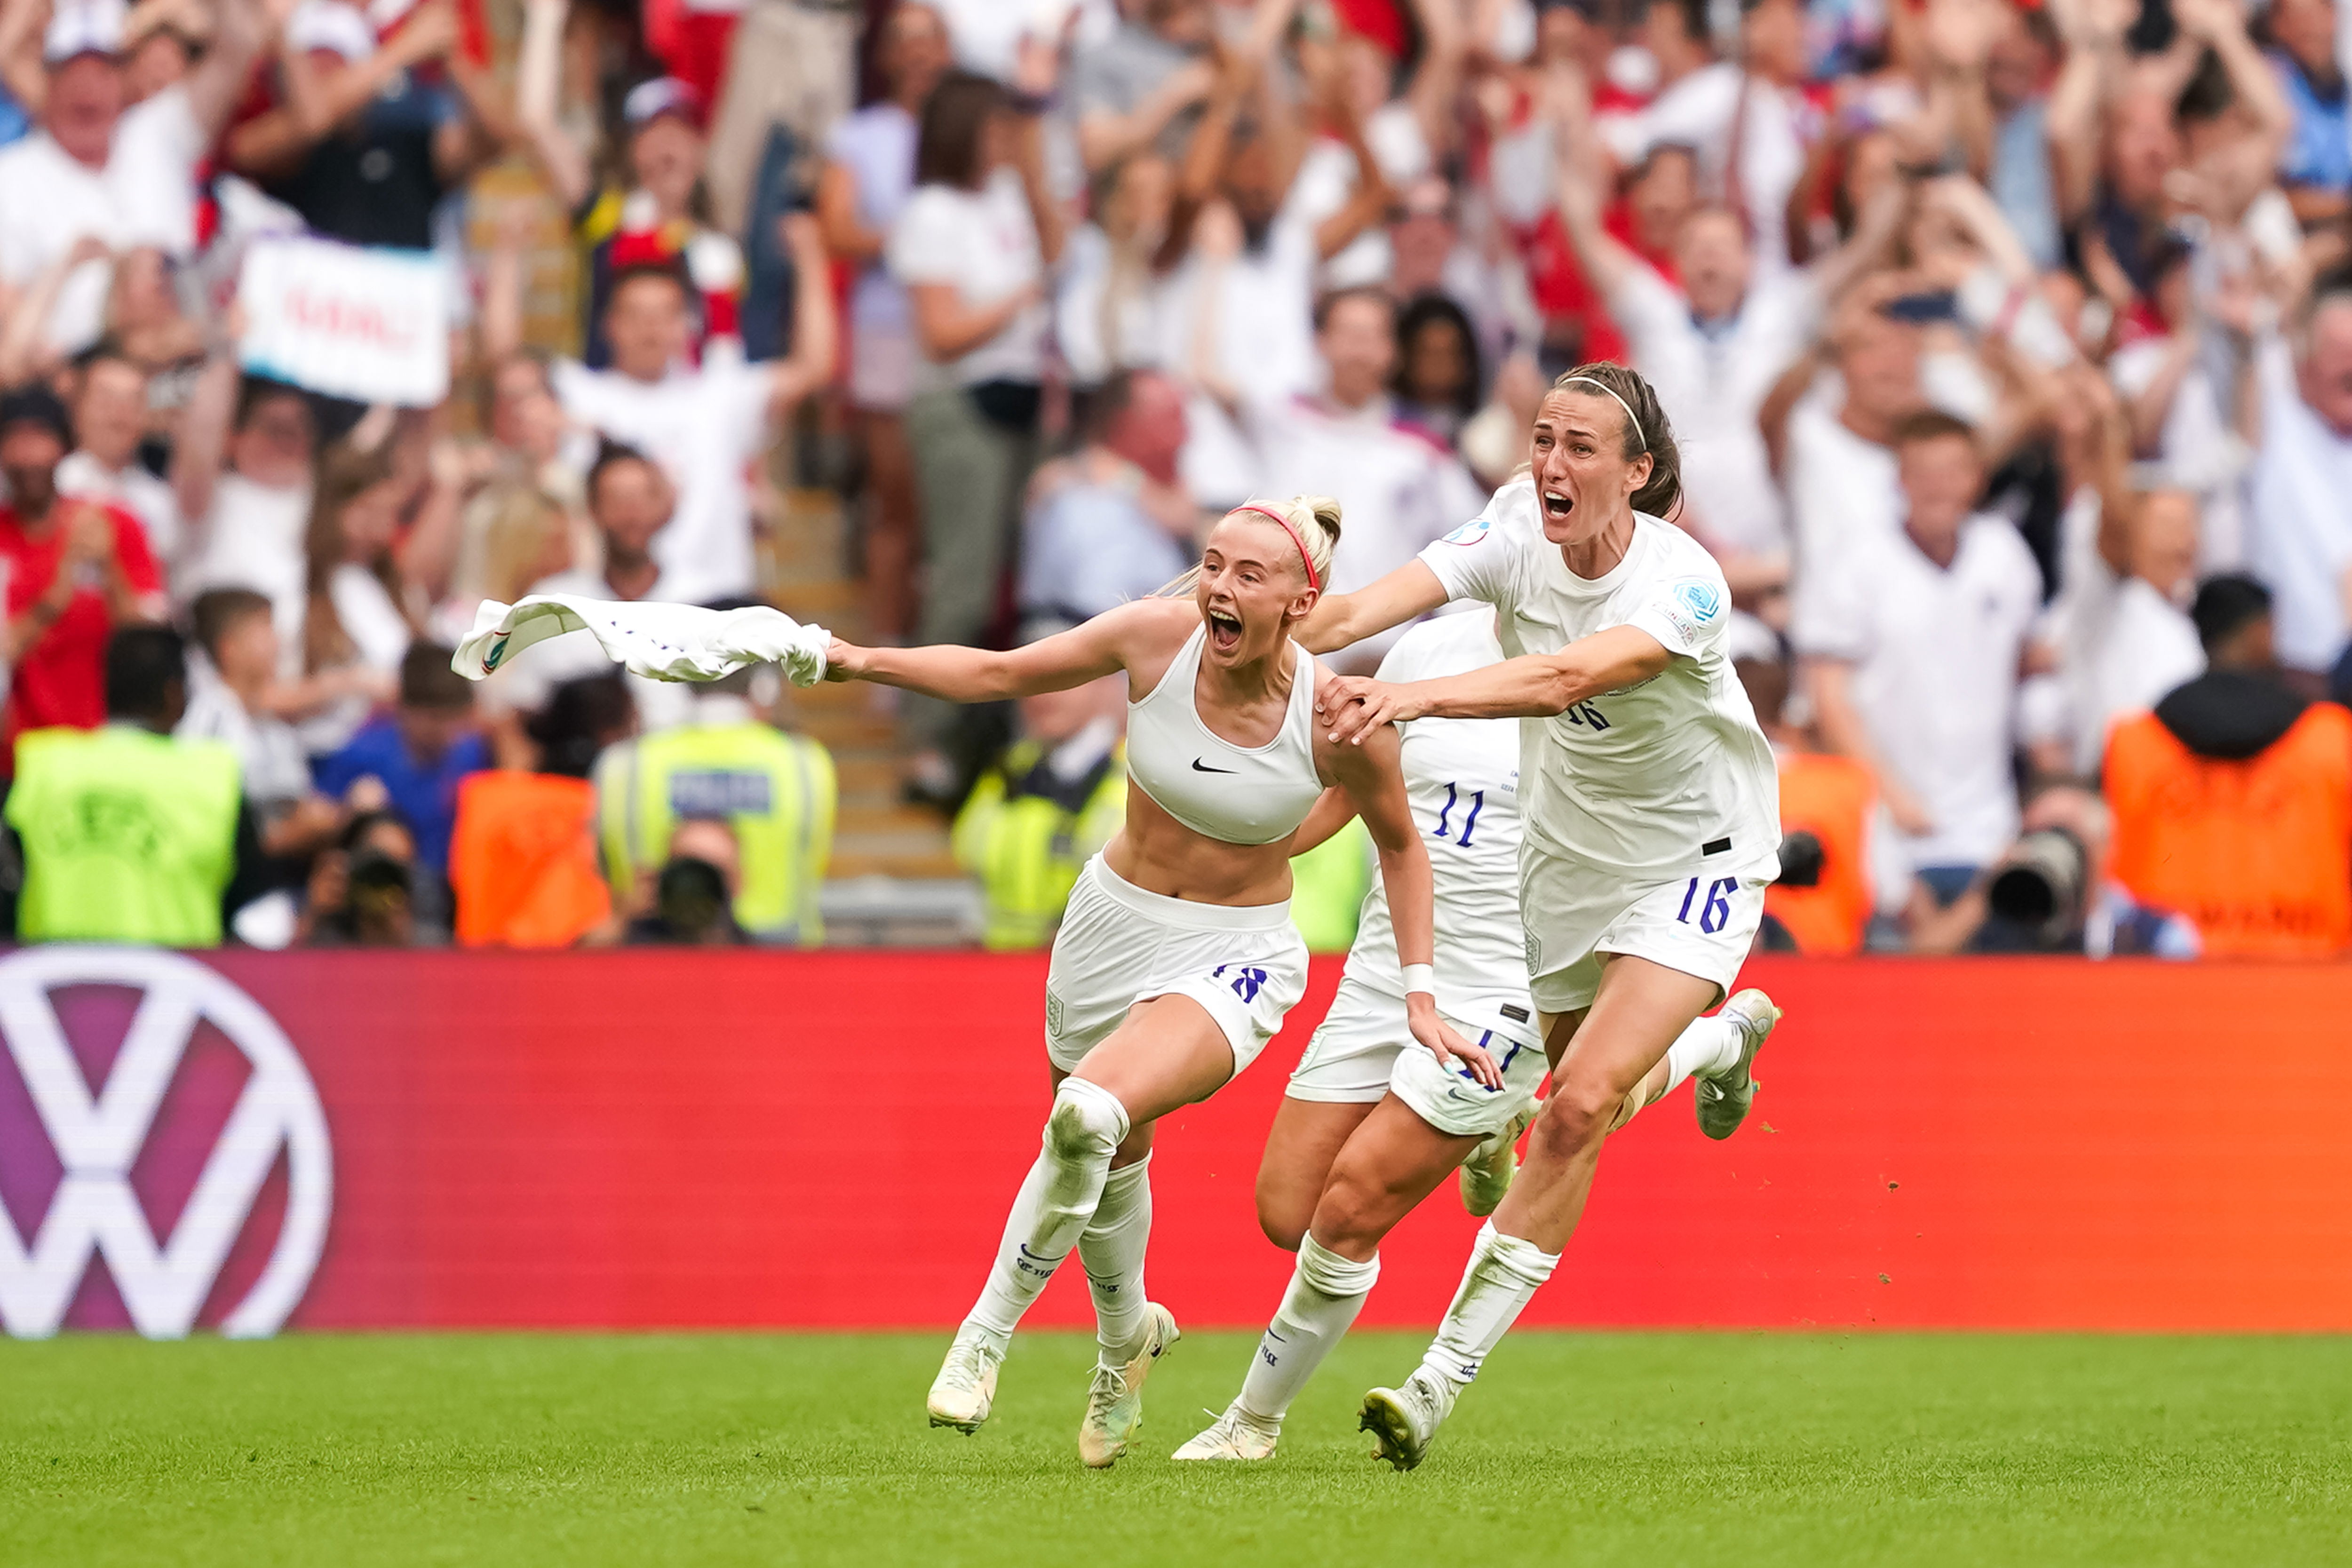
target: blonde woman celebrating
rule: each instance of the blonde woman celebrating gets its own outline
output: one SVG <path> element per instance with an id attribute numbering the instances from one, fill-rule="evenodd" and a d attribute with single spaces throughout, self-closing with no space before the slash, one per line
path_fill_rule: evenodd
<path id="1" fill-rule="evenodd" d="M 1039 1157 L 1015 1197 L 987 1283 L 952 1342 L 928 1399 L 931 1423 L 973 1433 L 989 1415 L 1000 1364 L 1020 1318 L 1074 1247 L 1093 1287 L 1101 1350 L 1078 1436 L 1082 1460 L 1104 1468 L 1120 1457 L 1141 1419 L 1140 1389 L 1153 1361 L 1179 1338 L 1172 1316 L 1143 1293 L 1143 1263 L 1150 1217 L 1148 1164 L 1157 1119 L 1213 1094 L 1260 1052 L 1304 991 L 1307 952 L 1288 917 L 1290 841 L 1328 784 L 1342 790 L 1372 834 L 1393 919 L 1412 1038 L 1433 1056 L 1499 1085 L 1493 1058 L 1444 1026 L 1434 1007 L 1431 867 L 1410 813 L 1394 731 L 1381 727 L 1339 743 L 1315 720 L 1317 703 L 1339 704 L 1332 676 L 1292 639 L 1318 602 L 1340 530 L 1339 507 L 1323 497 L 1235 508 L 1213 529 L 1187 591 L 1125 605 L 1071 630 L 1006 653 L 958 647 L 865 649 L 835 641 L 827 654 L 829 679 L 863 679 L 961 702 L 1005 700 L 1124 673 L 1129 682 L 1129 811 L 1122 830 L 1081 874 L 1053 950 L 1045 1006 L 1052 1101 Z"/>

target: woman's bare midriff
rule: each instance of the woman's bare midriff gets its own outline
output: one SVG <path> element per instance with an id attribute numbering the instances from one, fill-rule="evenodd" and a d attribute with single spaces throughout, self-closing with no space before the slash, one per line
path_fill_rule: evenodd
<path id="1" fill-rule="evenodd" d="M 1178 822 L 1138 786 L 1129 784 L 1125 826 L 1104 848 L 1108 868 L 1130 884 L 1153 894 L 1206 904 L 1240 907 L 1282 902 L 1290 897 L 1289 836 L 1262 846 L 1243 846 L 1209 838 Z"/>

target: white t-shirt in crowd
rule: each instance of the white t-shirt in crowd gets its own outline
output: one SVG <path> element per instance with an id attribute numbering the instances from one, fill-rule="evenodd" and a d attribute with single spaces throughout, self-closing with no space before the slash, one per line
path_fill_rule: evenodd
<path id="1" fill-rule="evenodd" d="M 1439 1005 L 1448 1017 L 1484 1025 L 1525 1024 L 1531 1013 L 1517 868 L 1522 834 L 1518 803 L 1520 727 L 1511 721 L 1432 717 L 1400 724 L 1402 769 L 1413 819 L 1428 850 L 1435 903 L 1433 959 Z M 1380 680 L 1402 683 L 1462 674 L 1497 663 L 1505 657 L 1496 635 L 1495 611 L 1483 606 L 1437 616 L 1411 627 L 1378 668 Z M 1386 890 L 1377 878 L 1364 902 L 1347 964 L 1348 977 L 1402 1005 L 1405 994 Z M 1520 1009 L 1517 1018 L 1503 1013 L 1505 1006 Z"/>
<path id="2" fill-rule="evenodd" d="M 168 578 L 184 546 L 184 529 L 175 491 L 170 484 L 134 462 L 120 470 L 109 470 L 87 451 L 76 450 L 62 460 L 55 470 L 55 483 L 62 496 L 104 501 L 130 510 L 142 525 L 154 556 Z"/>
<path id="3" fill-rule="evenodd" d="M 574 361 L 559 361 L 551 369 L 551 382 L 561 404 L 571 417 L 642 452 L 660 465 L 677 491 L 674 517 L 655 537 L 650 551 L 676 603 L 699 603 L 751 594 L 756 581 L 749 469 L 768 445 L 773 385 L 772 367 L 744 362 L 737 353 L 716 347 L 706 351 L 701 368 L 673 367 L 659 382 L 642 382 L 614 370 L 593 371 Z"/>
<path id="4" fill-rule="evenodd" d="M 1797 563 L 1791 603 L 1792 632 L 1801 639 L 1818 588 L 1837 563 L 1868 541 L 1885 541 L 1900 533 L 1905 508 L 1894 451 L 1853 433 L 1838 417 L 1844 397 L 1842 381 L 1832 381 L 1801 399 L 1789 416 L 1784 456 L 1789 528 Z"/>
<path id="5" fill-rule="evenodd" d="M 1386 397 L 1351 412 L 1318 400 L 1298 397 L 1244 404 L 1244 413 L 1258 450 L 1265 495 L 1330 495 L 1341 502 L 1344 522 L 1326 589 L 1333 593 L 1353 592 L 1389 574 L 1481 511 L 1479 489 L 1452 451 L 1417 428 L 1398 423 Z M 1402 634 L 1393 628 L 1343 651 L 1351 668 L 1361 668 L 1386 652 Z"/>
<path id="6" fill-rule="evenodd" d="M 215 482 L 206 519 L 173 583 L 174 599 L 187 604 L 210 588 L 239 587 L 260 593 L 271 601 L 273 624 L 280 642 L 280 671 L 289 679 L 301 674 L 301 635 L 306 611 L 306 532 L 311 498 L 310 486 L 267 487 L 232 470 L 222 473 Z"/>
<path id="7" fill-rule="evenodd" d="M 413 637 L 412 629 L 381 581 L 364 567 L 347 563 L 338 566 L 328 577 L 327 592 L 340 624 L 355 648 L 352 663 L 383 676 L 396 675 Z M 314 756 L 329 754 L 345 745 L 371 717 L 373 702 L 355 694 L 338 700 L 320 712 L 300 721 L 294 728 L 303 745 Z"/>
<path id="8" fill-rule="evenodd" d="M 1544 538 L 1534 481 L 1521 477 L 1496 492 L 1482 514 L 1420 553 L 1451 597 L 1482 600 L 1497 607 L 1499 641 L 1508 656 L 1556 653 L 1576 640 L 1615 626 L 1637 626 L 1674 655 L 1664 671 L 1650 680 L 1580 702 L 1557 717 L 1521 721 L 1520 814 L 1530 846 L 1635 886 L 1667 880 L 1706 860 L 1729 875 L 1776 875 L 1779 838 L 1778 766 L 1727 655 L 1730 595 L 1717 563 L 1687 533 L 1640 513 L 1626 557 L 1601 578 L 1582 579 L 1569 571 L 1559 548 Z"/>
<path id="9" fill-rule="evenodd" d="M 1228 264 L 1209 264 L 1190 255 L 1171 277 L 1159 324 L 1163 334 L 1160 363 L 1189 368 L 1196 363 L 1195 323 L 1203 310 L 1214 312 L 1210 349 L 1217 375 L 1228 385 L 1267 402 L 1313 390 L 1323 374 L 1313 346 L 1312 321 L 1317 251 L 1312 225 L 1286 207 L 1269 226 L 1261 246 L 1246 248 Z M 1188 488 L 1208 507 L 1223 507 L 1267 490 L 1255 447 L 1220 403 L 1198 390 L 1187 401 L 1187 438 L 1179 467 Z"/>
<path id="10" fill-rule="evenodd" d="M 1003 0 L 930 0 L 945 24 L 953 58 L 960 68 L 1009 83 L 1016 67 L 1019 43 L 1031 24 L 1033 8 Z"/>
<path id="11" fill-rule="evenodd" d="M 2179 383 L 2158 436 L 2158 456 L 2167 484 L 2197 492 L 2200 498 L 2198 563 L 2200 574 L 2241 571 L 2245 567 L 2247 544 L 2243 481 L 2250 454 L 2242 439 L 2231 428 L 2204 365 L 2192 363 Z M 2169 340 L 2152 337 L 2119 348 L 2108 361 L 2108 374 L 2119 395 L 2137 400 L 2153 384 L 2169 352 Z"/>
<path id="12" fill-rule="evenodd" d="M 193 113 L 184 86 L 174 86 L 123 111 L 118 121 L 106 166 L 96 171 L 68 156 L 46 131 L 37 131 L 0 152 L 0 281 L 21 289 L 86 235 L 103 240 L 116 251 L 152 246 L 184 258 L 194 245 L 195 170 L 210 139 Z M 110 267 L 94 260 L 75 270 L 58 297 L 47 333 L 49 345 L 69 353 L 87 346 L 100 335 Z"/>
<path id="13" fill-rule="evenodd" d="M 1797 628 L 1801 653 L 1853 663 L 1853 695 L 1859 715 L 1886 765 L 1922 804 L 1935 825 L 1927 836 L 1909 839 L 1881 820 L 1880 846 L 1900 852 L 1909 868 L 1986 865 L 2009 843 L 2018 826 L 2018 805 L 2011 769 L 2013 719 L 2023 646 L 2041 605 L 2041 573 L 2012 523 L 1980 513 L 1964 522 L 1952 565 L 1940 569 L 1899 529 L 1891 536 L 1855 539 L 1842 562 L 1823 563 L 1813 617 Z"/>
<path id="14" fill-rule="evenodd" d="M 1167 337 L 1160 320 L 1169 308 L 1167 282 L 1145 266 L 1137 267 L 1118 279 L 1114 295 L 1112 243 L 1101 229 L 1088 223 L 1070 233 L 1059 270 L 1054 317 L 1057 344 L 1076 383 L 1085 387 L 1099 384 L 1116 371 L 1166 367 Z"/>
<path id="15" fill-rule="evenodd" d="M 2076 771 L 2085 776 L 2095 775 L 2103 761 L 2107 734 L 2116 720 L 2147 710 L 2168 691 L 2202 672 L 2207 662 L 2193 623 L 2186 613 L 2138 576 L 2119 576 L 2096 548 L 2101 503 L 2095 489 L 2084 489 L 2061 519 L 2064 590 L 2052 610 L 2058 634 Z"/>
<path id="16" fill-rule="evenodd" d="M 2327 670 L 2346 647 L 2345 574 L 2352 567 L 2352 438 L 2336 435 L 2301 398 L 2290 352 L 2284 342 L 2271 337 L 2256 352 L 2264 437 L 2253 468 L 2250 502 L 2250 565 L 2274 595 L 2275 640 L 2281 662 L 2298 670 Z"/>
<path id="17" fill-rule="evenodd" d="M 1044 279 L 1043 261 L 1033 217 L 1019 175 L 1010 168 L 995 171 L 976 193 L 940 184 L 921 185 L 910 197 L 891 231 L 886 254 L 890 273 L 903 284 L 953 284 L 961 304 L 973 308 L 991 306 Z M 1027 306 L 995 335 L 950 363 L 919 362 L 917 370 L 916 389 L 974 385 L 995 380 L 1034 383 L 1041 381 L 1048 312 L 1042 300 Z"/>
<path id="18" fill-rule="evenodd" d="M 201 652 L 189 658 L 189 697 L 184 715 L 173 732 L 180 738 L 216 740 L 231 745 L 240 757 L 242 794 L 264 817 L 289 807 L 311 792 L 311 779 L 305 751 L 292 726 L 270 715 L 250 713 Z"/>
<path id="19" fill-rule="evenodd" d="M 1703 182 L 1720 190 L 1730 153 L 1733 122 L 1742 94 L 1743 71 L 1736 64 L 1717 63 L 1685 76 L 1639 112 L 1601 121 L 1597 127 L 1621 164 L 1632 165 L 1660 145 L 1681 144 L 1696 150 Z M 1748 83 L 1740 174 L 1759 279 L 1789 268 L 1786 218 L 1789 194 L 1802 173 L 1806 156 L 1800 119 L 1809 111 L 1801 95 L 1786 92 L 1758 78 Z"/>
<path id="20" fill-rule="evenodd" d="M 1774 383 L 1801 353 L 1819 308 L 1810 279 L 1789 273 L 1758 281 L 1734 318 L 1710 327 L 1700 325 L 1685 296 L 1645 265 L 1634 264 L 1610 305 L 1628 339 L 1635 366 L 1651 383 L 1672 422 L 1679 448 L 1689 517 L 1678 518 L 1729 548 L 1752 555 L 1782 551 L 1789 545 L 1785 508 L 1772 477 L 1757 415 Z"/>
<path id="21" fill-rule="evenodd" d="M 544 707 L 557 686 L 571 680 L 593 678 L 623 668 L 619 663 L 606 657 L 595 638 L 583 635 L 551 637 L 525 648 L 494 672 L 483 685 L 483 703 L 493 710 L 535 712 Z M 676 727 L 692 716 L 695 687 L 625 673 L 625 678 L 636 709 L 640 730 L 646 732 Z M 554 574 L 530 585 L 529 595 L 563 595 L 615 601 L 620 596 L 600 573 L 577 570 Z M 670 575 L 665 570 L 638 603 L 692 603 L 670 591 Z"/>

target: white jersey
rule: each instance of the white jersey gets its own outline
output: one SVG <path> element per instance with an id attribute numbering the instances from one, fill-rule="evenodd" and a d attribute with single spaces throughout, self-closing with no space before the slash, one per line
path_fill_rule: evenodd
<path id="1" fill-rule="evenodd" d="M 1430 858 L 1434 898 L 1434 975 L 1439 1009 L 1451 1019 L 1521 1036 L 1531 1026 L 1524 939 L 1517 894 L 1521 826 L 1518 804 L 1519 738 L 1509 721 L 1426 718 L 1402 724 L 1402 771 L 1413 816 Z M 1380 665 L 1379 679 L 1403 682 L 1459 674 L 1496 663 L 1504 657 L 1492 612 L 1482 609 L 1436 617 L 1410 629 Z M 1366 896 L 1345 979 L 1395 999 L 1401 1010 L 1405 993 L 1384 886 L 1378 879 Z"/>
<path id="2" fill-rule="evenodd" d="M 1598 579 L 1578 578 L 1543 532 L 1534 481 L 1524 475 L 1496 491 L 1484 512 L 1421 553 L 1451 597 L 1480 599 L 1497 607 L 1499 643 L 1510 656 L 1555 654 L 1573 641 L 1616 626 L 1633 626 L 1654 637 L 1675 657 L 1658 677 L 1581 701 L 1554 718 L 1521 720 L 1520 808 L 1529 847 L 1631 882 L 1660 880 L 1707 868 L 1769 878 L 1777 874 L 1778 783 L 1774 759 L 1726 651 L 1730 595 L 1719 567 L 1701 546 L 1673 525 L 1637 512 L 1633 540 L 1622 562 Z"/>

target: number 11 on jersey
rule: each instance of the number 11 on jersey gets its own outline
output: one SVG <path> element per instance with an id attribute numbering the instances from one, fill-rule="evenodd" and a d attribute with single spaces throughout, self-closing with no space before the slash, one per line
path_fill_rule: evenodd
<path id="1" fill-rule="evenodd" d="M 1469 793 L 1471 804 L 1460 827 L 1458 839 L 1454 840 L 1459 848 L 1472 847 L 1472 838 L 1479 813 L 1483 808 L 1485 790 L 1479 789 Z M 1450 781 L 1446 785 L 1446 799 L 1438 815 L 1433 837 L 1445 840 L 1449 836 L 1449 818 L 1458 802 L 1457 785 Z"/>

